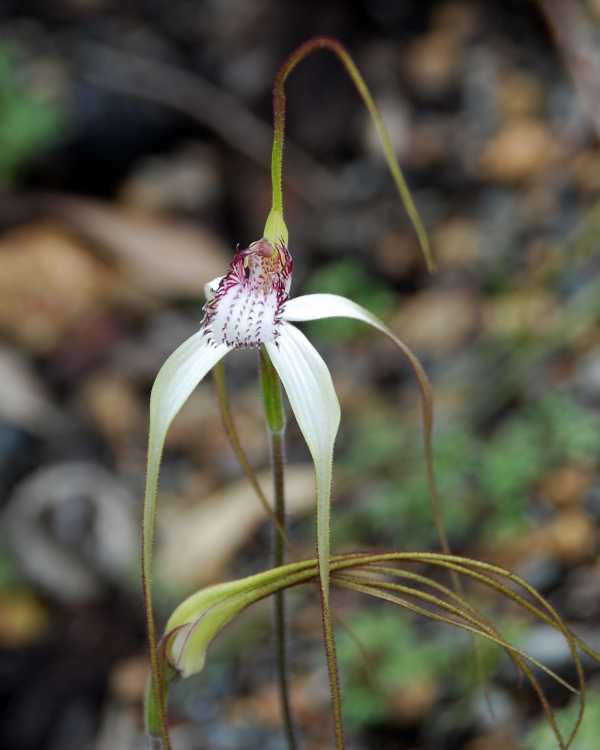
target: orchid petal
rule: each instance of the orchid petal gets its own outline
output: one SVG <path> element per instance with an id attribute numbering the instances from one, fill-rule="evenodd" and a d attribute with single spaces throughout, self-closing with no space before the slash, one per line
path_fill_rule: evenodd
<path id="1" fill-rule="evenodd" d="M 304 335 L 293 326 L 282 323 L 281 334 L 276 342 L 266 343 L 267 352 L 283 384 L 299 427 L 305 439 L 314 462 L 315 469 L 317 504 L 317 542 L 322 591 L 327 601 L 329 590 L 330 509 L 333 448 L 340 421 L 340 408 L 329 371 L 320 355 Z"/>
<path id="2" fill-rule="evenodd" d="M 158 683 L 158 658 L 156 652 L 156 637 L 151 592 L 151 567 L 159 471 L 165 439 L 169 428 L 174 418 L 197 385 L 219 360 L 229 351 L 229 347 L 224 344 L 216 346 L 210 343 L 204 331 L 201 330 L 190 337 L 173 352 L 160 369 L 153 386 L 150 401 L 150 419 L 146 485 L 143 516 L 142 556 L 143 586 L 147 617 L 153 676 Z"/>
<path id="3" fill-rule="evenodd" d="M 219 360 L 230 350 L 224 343 L 216 346 L 211 344 L 203 331 L 199 331 L 190 337 L 173 352 L 160 369 L 153 386 L 150 401 L 150 424 L 144 516 L 146 521 L 150 521 L 154 516 L 160 463 L 167 432 L 174 418 L 197 385 Z M 145 541 L 149 547 L 152 543 L 153 533 L 152 524 L 145 524 Z"/>
<path id="4" fill-rule="evenodd" d="M 297 297 L 286 302 L 282 316 L 283 320 L 300 322 L 335 317 L 347 317 L 367 323 L 388 336 L 401 350 L 408 360 L 416 376 L 420 388 L 424 431 L 425 454 L 434 521 L 439 539 L 445 552 L 450 552 L 446 533 L 443 525 L 440 504 L 433 469 L 432 444 L 433 418 L 433 392 L 428 378 L 418 359 L 406 345 L 377 317 L 356 303 L 339 295 L 320 293 Z"/>
<path id="5" fill-rule="evenodd" d="M 289 300 L 285 304 L 282 316 L 283 320 L 288 321 L 300 322 L 323 319 L 333 317 L 344 317 L 358 320 L 367 323 L 385 334 L 398 346 L 408 359 L 417 377 L 423 398 L 423 407 L 426 432 L 430 432 L 432 424 L 432 391 L 427 375 L 417 358 L 405 344 L 377 317 L 353 301 L 339 295 L 320 293 L 297 297 Z"/>

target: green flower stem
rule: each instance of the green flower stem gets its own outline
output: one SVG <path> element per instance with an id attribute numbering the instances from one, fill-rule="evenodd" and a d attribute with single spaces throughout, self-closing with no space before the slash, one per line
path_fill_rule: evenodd
<path id="1" fill-rule="evenodd" d="M 152 747 L 162 747 L 161 733 L 162 729 L 160 712 L 155 698 L 156 692 L 153 679 L 149 678 L 146 685 L 144 701 L 145 725 L 149 742 Z"/>
<path id="2" fill-rule="evenodd" d="M 285 430 L 285 414 L 283 404 L 281 383 L 265 349 L 260 350 L 260 369 L 264 408 L 270 440 L 272 470 L 273 474 L 274 512 L 277 527 L 273 536 L 273 565 L 277 568 L 285 563 L 285 549 L 284 540 L 286 522 L 284 480 L 285 450 L 284 434 Z M 280 590 L 274 594 L 274 626 L 276 642 L 276 656 L 279 693 L 284 729 L 289 750 L 296 750 L 297 744 L 291 709 L 287 652 L 287 631 L 285 598 L 284 591 Z"/>
<path id="3" fill-rule="evenodd" d="M 274 132 L 271 167 L 272 179 L 272 207 L 265 230 L 266 239 L 278 241 L 283 238 L 287 242 L 287 233 L 283 219 L 282 176 L 286 99 L 284 86 L 289 75 L 300 62 L 315 51 L 321 49 L 327 49 L 336 55 L 343 65 L 362 99 L 370 115 L 379 136 L 387 164 L 405 209 L 414 227 L 429 270 L 433 270 L 435 266 L 427 235 L 413 200 L 408 186 L 397 161 L 385 124 L 364 80 L 345 47 L 338 41 L 332 38 L 320 36 L 310 39 L 298 47 L 284 62 L 279 70 L 274 83 L 273 94 Z"/>
<path id="4" fill-rule="evenodd" d="M 281 543 L 291 546 L 285 530 L 279 521 L 259 483 L 255 472 L 250 463 L 240 440 L 231 410 L 225 376 L 225 369 L 223 359 L 213 367 L 213 374 L 218 402 L 224 429 L 233 450 L 247 479 L 250 483 L 266 514 L 273 522 L 277 530 Z"/>

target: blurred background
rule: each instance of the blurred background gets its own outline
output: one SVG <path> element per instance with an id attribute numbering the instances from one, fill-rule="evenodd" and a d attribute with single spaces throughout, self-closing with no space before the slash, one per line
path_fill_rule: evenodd
<path id="1" fill-rule="evenodd" d="M 144 622 L 138 571 L 138 541 L 145 466 L 148 396 L 154 376 L 167 355 L 199 326 L 205 281 L 223 273 L 237 243 L 245 247 L 260 236 L 269 206 L 270 90 L 277 67 L 292 49 L 313 34 L 334 35 L 347 45 L 380 107 L 433 243 L 439 270 L 428 276 L 366 113 L 336 59 L 322 52 L 303 64 L 290 79 L 285 166 L 287 217 L 295 263 L 294 292 L 330 291 L 348 295 L 382 317 L 418 353 L 436 387 L 437 415 L 434 449 L 453 551 L 508 565 L 544 593 L 582 637 L 599 646 L 600 268 L 600 2 L 596 0 L 327 0 L 2 0 L 0 18 L 0 746 L 9 750 L 121 750 L 141 747 L 141 700 L 146 674 Z M 477 682 L 467 636 L 342 592 L 335 595 L 335 609 L 359 637 L 363 650 L 341 629 L 339 645 L 349 749 L 544 750 L 554 747 L 538 702 L 497 649 L 483 648 L 493 715 Z M 393 345 L 356 324 L 332 321 L 304 327 L 331 367 L 343 410 L 335 473 L 334 549 L 438 549 L 427 503 L 417 392 L 411 373 Z M 161 623 L 180 598 L 200 586 L 268 567 L 269 527 L 224 438 L 210 379 L 195 392 L 171 429 L 163 469 L 156 584 Z M 177 750 L 283 749 L 271 651 L 270 604 L 246 612 L 212 647 L 204 674 L 177 686 L 170 715 Z M 289 596 L 293 700 L 306 750 L 332 746 L 317 593 L 307 588 Z M 267 445 L 257 388 L 255 352 L 237 352 L 226 363 L 239 430 L 264 486 L 269 489 Z M 474 589 L 472 595 L 505 633 L 568 680 L 574 677 L 568 647 L 547 627 L 529 622 L 512 607 Z M 313 473 L 296 425 L 290 420 L 288 488 L 292 536 L 306 556 L 313 556 Z M 600 733 L 600 674 L 587 660 L 589 707 L 576 750 L 592 750 Z M 562 720 L 575 716 L 568 695 L 543 681 Z"/>

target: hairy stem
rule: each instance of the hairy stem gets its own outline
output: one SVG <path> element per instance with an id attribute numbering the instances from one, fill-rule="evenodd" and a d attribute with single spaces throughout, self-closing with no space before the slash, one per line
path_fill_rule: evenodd
<path id="1" fill-rule="evenodd" d="M 152 556 L 154 537 L 154 527 L 156 512 L 155 495 L 151 492 L 147 493 L 144 506 L 142 526 L 141 554 L 142 562 L 142 583 L 151 669 L 150 694 L 147 699 L 152 702 L 155 708 L 153 715 L 153 727 L 147 726 L 147 730 L 152 741 L 161 740 L 163 750 L 172 750 L 167 726 L 166 705 L 167 701 L 165 685 L 161 678 L 161 670 L 159 661 L 158 646 L 152 594 Z"/>
<path id="2" fill-rule="evenodd" d="M 285 417 L 281 386 L 278 376 L 264 348 L 260 352 L 260 369 L 264 408 L 270 441 L 273 482 L 275 527 L 273 535 L 273 566 L 278 567 L 285 563 L 285 525 L 286 521 L 284 469 L 285 463 Z M 281 711 L 285 734 L 289 750 L 297 750 L 296 734 L 291 710 L 287 648 L 287 629 L 285 599 L 285 591 L 281 590 L 274 594 L 274 626 L 276 645 L 277 676 Z"/>
<path id="3" fill-rule="evenodd" d="M 339 674 L 332 617 L 329 602 L 329 598 L 325 598 L 322 585 L 320 589 L 321 597 L 321 607 L 322 621 L 325 643 L 326 658 L 327 662 L 333 713 L 335 734 L 336 750 L 344 750 L 345 746 L 340 685 L 339 682 Z"/>
<path id="4" fill-rule="evenodd" d="M 285 83 L 289 75 L 302 60 L 319 49 L 327 49 L 336 55 L 343 65 L 362 99 L 368 111 L 379 136 L 387 164 L 403 204 L 415 230 L 429 270 L 435 267 L 427 235 L 395 155 L 388 132 L 378 109 L 363 78 L 345 47 L 337 40 L 323 36 L 310 39 L 298 47 L 284 62 L 279 70 L 274 83 L 273 94 L 274 128 L 271 169 L 272 177 L 272 215 L 283 216 L 282 180 L 282 169 L 286 104 Z"/>

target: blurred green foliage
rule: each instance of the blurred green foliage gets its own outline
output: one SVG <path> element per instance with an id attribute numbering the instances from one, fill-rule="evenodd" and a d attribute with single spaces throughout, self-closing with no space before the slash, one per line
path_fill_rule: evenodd
<path id="1" fill-rule="evenodd" d="M 570 746 L 570 750 L 591 750 L 599 745 L 600 733 L 600 688 L 595 687 L 587 691 L 585 713 L 578 733 L 574 741 Z M 524 741 L 523 750 L 550 750 L 556 747 L 556 740 L 546 720 L 541 718 L 527 734 Z M 568 706 L 556 712 L 557 724 L 564 736 L 568 736 L 576 720 L 579 707 L 577 700 L 573 700 Z"/>
<path id="2" fill-rule="evenodd" d="M 479 538 L 496 539 L 527 530 L 532 520 L 532 500 L 535 483 L 550 469 L 568 461 L 588 462 L 596 460 L 600 452 L 600 426 L 598 419 L 575 403 L 569 395 L 544 395 L 537 401 L 516 410 L 488 435 L 481 436 L 474 425 L 465 423 L 439 429 L 434 438 L 435 466 L 447 530 L 456 539 L 477 532 Z M 360 416 L 354 424 L 345 450 L 340 459 L 356 491 L 357 502 L 338 515 L 333 529 L 339 542 L 391 544 L 405 548 L 425 548 L 436 541 L 431 517 L 422 446 L 419 428 L 401 430 L 392 413 Z"/>
<path id="3" fill-rule="evenodd" d="M 424 471 L 423 449 L 420 435 L 399 431 L 397 422 L 389 416 L 380 415 L 376 417 L 366 415 L 353 430 L 347 449 L 340 458 L 345 470 L 352 478 L 352 483 L 359 487 L 360 501 L 335 519 L 334 533 L 340 541 L 386 544 L 393 542 L 397 548 L 425 548 L 435 542 L 435 531 L 432 524 L 428 488 Z M 476 447 L 470 433 L 458 428 L 448 429 L 436 436 L 436 467 L 448 531 L 452 535 L 462 533 L 467 526 L 472 513 L 469 487 L 477 456 Z"/>
<path id="4" fill-rule="evenodd" d="M 345 630 L 340 632 L 337 647 L 341 669 L 346 681 L 344 688 L 345 713 L 352 724 L 358 726 L 383 720 L 389 714 L 394 692 L 415 682 L 434 679 L 437 674 L 448 669 L 451 659 L 451 650 L 445 645 L 434 641 L 418 642 L 411 626 L 394 611 L 363 611 L 348 623 L 354 636 L 359 639 L 362 649 L 358 648 L 355 639 Z"/>
<path id="5" fill-rule="evenodd" d="M 58 107 L 43 99 L 26 85 L 15 61 L 16 57 L 7 49 L 0 49 L 0 183 L 9 184 L 13 182 L 24 165 L 41 149 L 56 139 L 63 124 L 63 117 Z"/>
<path id="6" fill-rule="evenodd" d="M 352 260 L 341 260 L 319 267 L 309 278 L 304 287 L 304 293 L 333 293 L 348 297 L 379 317 L 384 317 L 394 308 L 395 296 L 393 291 L 381 280 L 369 274 L 359 262 Z M 347 319 L 328 319 L 310 323 L 309 337 L 313 335 L 324 339 L 345 341 L 368 330 L 363 323 Z"/>
<path id="7" fill-rule="evenodd" d="M 427 681 L 433 688 L 450 685 L 455 693 L 463 697 L 477 687 L 478 681 L 470 638 L 456 632 L 450 632 L 443 626 L 435 628 L 436 637 L 425 639 L 417 635 L 417 629 L 400 613 L 388 605 L 384 608 L 365 610 L 347 623 L 351 631 L 341 629 L 337 641 L 338 656 L 344 680 L 344 694 L 345 714 L 355 728 L 389 718 L 396 691 Z M 480 651 L 485 675 L 489 677 L 497 667 L 502 651 L 492 643 L 482 640 Z M 360 640 L 360 649 L 356 641 Z"/>
<path id="8" fill-rule="evenodd" d="M 489 443 L 482 449 L 480 483 L 482 501 L 489 505 L 491 512 L 484 525 L 484 535 L 489 536 L 505 536 L 522 529 L 529 513 L 529 500 L 534 483 L 542 478 L 545 472 L 566 461 L 594 461 L 600 451 L 600 425 L 596 417 L 582 408 L 570 396 L 552 394 L 515 411 L 514 415 L 504 421 L 500 429 L 493 434 Z"/>

